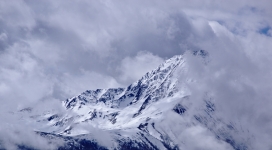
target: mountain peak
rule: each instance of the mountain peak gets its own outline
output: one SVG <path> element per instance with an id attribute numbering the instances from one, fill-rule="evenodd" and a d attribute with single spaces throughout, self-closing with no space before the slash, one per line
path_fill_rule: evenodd
<path id="1" fill-rule="evenodd" d="M 63 106 L 66 111 L 62 114 L 47 114 L 37 119 L 43 123 L 48 125 L 46 131 L 57 135 L 73 137 L 77 137 L 83 135 L 91 135 L 92 131 L 85 128 L 90 126 L 96 129 L 105 131 L 109 137 L 106 137 L 112 139 L 113 145 L 120 145 L 128 143 L 134 143 L 138 148 L 151 149 L 172 149 L 187 148 L 182 143 L 183 139 L 178 138 L 177 132 L 180 133 L 190 127 L 197 126 L 204 128 L 214 135 L 218 140 L 225 142 L 235 149 L 243 150 L 247 149 L 243 141 L 235 140 L 232 135 L 237 131 L 235 127 L 232 123 L 227 123 L 216 117 L 216 113 L 215 104 L 208 100 L 204 100 L 202 107 L 192 114 L 186 112 L 192 108 L 184 103 L 188 101 L 194 102 L 184 90 L 177 86 L 185 83 L 179 81 L 176 74 L 186 70 L 185 67 L 188 67 L 186 63 L 185 55 L 177 55 L 167 60 L 155 69 L 147 73 L 137 81 L 124 88 L 116 88 L 88 90 L 79 95 L 63 101 Z M 199 56 L 204 58 L 208 56 L 207 52 L 202 50 L 192 52 L 193 56 Z M 98 135 L 92 135 L 91 139 L 95 139 L 99 142 Z M 179 127 L 173 126 L 178 123 Z"/>
<path id="2" fill-rule="evenodd" d="M 88 90 L 79 95 L 75 97 L 73 97 L 64 101 L 64 105 L 67 109 L 71 109 L 75 107 L 77 104 L 77 107 L 81 107 L 81 106 L 86 104 L 87 103 L 97 103 L 102 102 L 106 104 L 108 106 L 112 108 L 118 107 L 118 108 L 127 106 L 132 104 L 139 100 L 141 97 L 145 97 L 144 94 L 145 92 L 145 95 L 149 95 L 150 93 L 155 92 L 151 89 L 156 89 L 164 83 L 169 82 L 170 77 L 172 77 L 173 73 L 177 66 L 179 66 L 183 61 L 184 63 L 182 55 L 177 55 L 165 61 L 165 62 L 155 69 L 147 73 L 139 80 L 133 83 L 126 88 L 114 88 L 106 89 Z M 130 101 L 125 98 L 130 97 Z M 126 101 L 122 100 L 126 99 Z"/>

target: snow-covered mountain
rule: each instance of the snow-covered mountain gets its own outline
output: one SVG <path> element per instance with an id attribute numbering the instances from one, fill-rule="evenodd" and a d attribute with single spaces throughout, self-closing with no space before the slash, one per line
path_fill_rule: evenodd
<path id="1" fill-rule="evenodd" d="M 191 94 L 186 85 L 195 80 L 186 76 L 186 71 L 191 66 L 188 66 L 184 55 L 178 55 L 167 60 L 157 68 L 147 73 L 139 80 L 124 88 L 118 88 L 87 90 L 81 94 L 63 101 L 64 113 L 60 113 L 48 112 L 42 115 L 32 116 L 33 119 L 40 124 L 34 128 L 38 134 L 49 139 L 52 141 L 59 140 L 65 143 L 58 149 L 190 149 L 195 144 L 194 149 L 228 149 L 243 150 L 250 149 L 249 138 L 245 136 L 243 128 L 237 127 L 237 123 L 224 121 L 224 118 L 217 117 L 217 109 L 213 99 L 207 95 L 197 108 L 193 107 L 194 99 L 191 98 Z M 203 63 L 207 62 L 208 53 L 203 50 L 195 51 L 191 54 L 198 59 L 204 59 Z M 206 144 L 197 144 L 209 139 L 215 141 L 212 145 Z M 203 141 L 198 141 L 195 139 L 203 139 Z M 26 109 L 20 112 L 30 111 Z"/>

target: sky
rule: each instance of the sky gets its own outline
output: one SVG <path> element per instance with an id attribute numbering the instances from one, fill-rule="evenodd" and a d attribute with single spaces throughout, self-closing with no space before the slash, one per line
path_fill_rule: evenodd
<path id="1" fill-rule="evenodd" d="M 15 1 L 0 1 L 0 97 L 1 103 L 0 110 L 2 119 L 9 120 L 4 114 L 32 105 L 49 104 L 53 107 L 58 107 L 54 104 L 90 89 L 117 87 L 125 87 L 138 79 L 147 72 L 155 68 L 166 59 L 191 51 L 203 49 L 209 53 L 210 67 L 203 67 L 203 63 L 191 61 L 191 75 L 203 85 L 197 88 L 192 87 L 192 92 L 202 91 L 209 88 L 216 98 L 223 98 L 220 102 L 223 112 L 233 109 L 232 113 L 227 113 L 226 117 L 237 116 L 244 119 L 244 123 L 249 122 L 253 124 L 250 128 L 254 131 L 264 134 L 262 138 L 267 144 L 272 137 L 268 133 L 272 133 L 270 111 L 272 107 L 271 101 L 272 51 L 272 0 L 193 0 L 189 1 L 183 0 L 173 0 L 169 1 L 157 0 L 147 1 L 143 0 L 131 1 L 119 0 L 115 1 L 103 0 L 78 0 L 74 1 L 54 0 L 39 1 L 33 0 L 17 0 Z M 262 129 L 256 128 L 263 125 Z"/>

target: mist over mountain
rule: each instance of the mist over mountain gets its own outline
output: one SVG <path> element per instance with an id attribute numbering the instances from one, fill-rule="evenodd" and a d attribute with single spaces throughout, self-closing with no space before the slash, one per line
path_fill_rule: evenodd
<path id="1" fill-rule="evenodd" d="M 272 105 L 271 67 L 272 61 L 272 21 L 271 0 L 228 1 L 220 0 L 175 0 L 171 1 L 155 0 L 146 1 L 142 0 L 132 1 L 119 0 L 115 1 L 100 0 L 92 1 L 62 1 L 48 0 L 44 1 L 26 0 L 0 1 L 0 148 L 5 149 L 159 149 L 227 149 L 268 150 L 272 149 L 272 116 L 270 112 Z"/>
<path id="2" fill-rule="evenodd" d="M 213 60 L 208 52 L 204 50 L 197 51 L 189 51 L 182 55 L 175 56 L 167 60 L 155 69 L 147 73 L 141 78 L 127 87 L 123 88 L 116 88 L 88 90 L 77 96 L 67 99 L 55 105 L 61 105 L 63 111 L 51 109 L 50 111 L 42 112 L 37 111 L 37 108 L 27 107 L 11 114 L 17 116 L 20 122 L 26 123 L 29 129 L 29 136 L 39 138 L 40 144 L 30 142 L 38 140 L 25 141 L 21 139 L 11 139 L 15 137 L 6 137 L 7 141 L 2 140 L 1 144 L 1 148 L 36 149 L 146 149 L 224 149 L 245 150 L 254 149 L 257 135 L 254 135 L 254 131 L 250 131 L 250 127 L 241 121 L 240 116 L 228 116 L 223 108 L 224 107 L 230 108 L 230 105 L 224 105 L 225 98 L 220 95 L 222 89 L 213 89 L 218 83 L 213 83 L 209 81 L 208 86 L 204 77 L 200 73 L 212 75 L 211 73 L 204 70 L 213 65 Z M 227 91 L 235 98 L 239 98 L 240 94 L 235 92 Z M 15 130 L 14 136 L 22 134 L 27 134 Z M 228 81 L 223 84 L 227 84 L 233 81 Z M 226 90 L 233 87 L 231 84 Z M 232 109 L 234 113 L 238 110 Z M 216 75 L 218 79 L 221 76 Z"/>

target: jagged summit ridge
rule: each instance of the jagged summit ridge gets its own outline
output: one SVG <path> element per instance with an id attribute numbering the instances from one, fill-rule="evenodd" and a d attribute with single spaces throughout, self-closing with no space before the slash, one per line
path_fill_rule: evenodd
<path id="1" fill-rule="evenodd" d="M 60 135 L 64 137 L 77 137 L 83 135 L 89 135 L 91 139 L 95 139 L 101 135 L 93 135 L 91 130 L 86 129 L 89 125 L 97 130 L 105 131 L 108 135 L 107 138 L 112 139 L 111 146 L 106 146 L 109 150 L 112 145 L 128 145 L 135 145 L 139 149 L 177 149 L 182 148 L 186 149 L 186 145 L 182 144 L 183 142 L 178 135 L 188 128 L 196 126 L 200 126 L 211 132 L 217 140 L 225 142 L 234 149 L 239 150 L 244 150 L 248 149 L 245 140 L 237 140 L 232 136 L 241 132 L 236 129 L 235 124 L 224 121 L 216 116 L 216 107 L 209 98 L 205 99 L 196 112 L 189 114 L 188 110 L 192 109 L 188 103 L 183 103 L 188 101 L 195 102 L 190 97 L 190 93 L 183 90 L 187 88 L 183 83 L 189 81 L 190 77 L 179 79 L 179 73 L 186 72 L 186 68 L 189 67 L 186 61 L 186 55 L 177 55 L 167 60 L 157 68 L 147 73 L 137 81 L 125 88 L 116 88 L 88 90 L 77 96 L 68 99 L 62 102 L 65 112 L 62 114 L 49 113 L 36 119 L 41 123 L 46 124 L 46 130 L 40 129 L 39 131 L 47 132 L 51 134 Z M 199 59 L 206 59 L 208 55 L 207 51 L 201 50 L 189 53 Z"/>
<path id="2" fill-rule="evenodd" d="M 107 107 L 108 106 L 112 108 L 120 108 L 128 106 L 133 104 L 143 97 L 146 97 L 146 95 L 154 94 L 156 93 L 161 95 L 153 98 L 157 100 L 157 99 L 165 94 L 160 92 L 159 88 L 164 86 L 168 86 L 173 89 L 167 89 L 173 91 L 167 96 L 172 96 L 175 86 L 175 82 L 171 83 L 170 79 L 177 66 L 184 62 L 182 55 L 179 55 L 167 60 L 157 68 L 147 73 L 139 80 L 130 85 L 126 88 L 114 88 L 106 89 L 88 90 L 77 96 L 64 101 L 64 106 L 68 109 L 73 109 L 76 105 L 78 109 L 83 105 L 93 103 L 93 104 L 101 102 L 105 103 Z"/>

